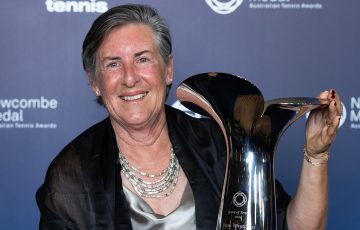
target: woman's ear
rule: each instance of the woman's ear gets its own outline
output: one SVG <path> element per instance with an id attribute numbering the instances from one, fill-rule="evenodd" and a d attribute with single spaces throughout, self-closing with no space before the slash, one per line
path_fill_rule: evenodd
<path id="1" fill-rule="evenodd" d="M 173 56 L 170 54 L 168 58 L 167 68 L 166 79 L 166 83 L 167 85 L 171 85 L 173 80 Z"/>
<path id="2" fill-rule="evenodd" d="M 99 88 L 97 84 L 95 74 L 91 72 L 86 72 L 86 73 L 88 77 L 89 83 L 91 87 L 93 92 L 97 97 L 101 96 L 101 93 Z"/>

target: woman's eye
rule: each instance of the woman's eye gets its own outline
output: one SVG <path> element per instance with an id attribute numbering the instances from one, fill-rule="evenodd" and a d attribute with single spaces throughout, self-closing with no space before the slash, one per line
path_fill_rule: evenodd
<path id="1" fill-rule="evenodd" d="M 110 63 L 105 63 L 103 70 L 111 72 L 117 70 L 119 67 L 121 65 L 117 62 L 108 62 Z"/>
<path id="2" fill-rule="evenodd" d="M 117 64 L 119 63 L 114 62 L 110 63 L 107 65 L 107 68 L 112 68 L 120 66 Z"/>
<path id="3" fill-rule="evenodd" d="M 138 60 L 139 63 L 145 63 L 149 61 L 149 58 L 145 57 L 140 57 Z"/>

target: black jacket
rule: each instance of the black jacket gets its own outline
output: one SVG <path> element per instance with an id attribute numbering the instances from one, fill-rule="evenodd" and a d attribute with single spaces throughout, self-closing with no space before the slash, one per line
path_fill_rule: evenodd
<path id="1" fill-rule="evenodd" d="M 129 213 L 129 206 L 122 188 L 118 150 L 113 129 L 108 118 L 88 129 L 67 145 L 53 161 L 49 167 L 44 183 L 36 193 L 36 200 L 41 213 L 40 229 L 84 229 L 88 230 L 97 229 L 132 229 Z M 220 131 L 217 125 L 210 119 L 196 119 L 166 105 L 166 113 L 170 139 L 181 166 L 187 177 L 194 195 L 195 202 L 196 224 L 198 230 L 208 230 L 215 229 L 220 202 L 225 168 L 225 145 Z M 285 220 L 286 209 L 290 198 L 282 189 L 281 185 L 277 183 L 277 205 L 279 230 L 282 225 L 286 225 Z"/>

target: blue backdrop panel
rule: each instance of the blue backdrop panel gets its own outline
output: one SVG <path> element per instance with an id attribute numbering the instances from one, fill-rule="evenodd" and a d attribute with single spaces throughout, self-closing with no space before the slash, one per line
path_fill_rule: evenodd
<path id="1" fill-rule="evenodd" d="M 329 163 L 330 189 L 328 229 L 360 229 L 360 213 L 356 211 L 360 203 L 358 192 L 360 188 L 358 166 L 360 141 L 360 64 L 360 30 L 358 25 L 360 2 L 356 0 L 340 1 L 330 0 L 239 0 L 230 5 L 229 1 L 201 0 L 197 1 L 187 0 L 149 0 L 132 2 L 153 5 L 168 21 L 172 30 L 174 48 L 175 74 L 174 83 L 167 104 L 176 103 L 175 88 L 183 79 L 198 73 L 213 71 L 233 73 L 245 77 L 257 85 L 267 99 L 298 96 L 315 96 L 324 89 L 336 88 L 341 94 L 345 112 L 337 139 L 331 150 L 331 158 Z M 65 144 L 91 125 L 107 116 L 106 111 L 96 103 L 81 65 L 81 46 L 85 35 L 94 19 L 109 8 L 129 1 L 99 0 L 20 0 L 16 1 L 4 0 L 0 4 L 0 80 L 0 229 L 38 229 L 39 214 L 34 197 L 36 190 L 42 183 L 48 165 Z M 302 157 L 305 117 L 288 128 L 279 144 L 276 162 L 276 175 L 291 195 L 296 189 Z"/>

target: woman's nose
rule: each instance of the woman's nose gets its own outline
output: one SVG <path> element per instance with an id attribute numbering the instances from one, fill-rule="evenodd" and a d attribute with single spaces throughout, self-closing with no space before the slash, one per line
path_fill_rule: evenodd
<path id="1" fill-rule="evenodd" d="M 127 65 L 124 69 L 123 80 L 123 84 L 128 87 L 133 87 L 135 86 L 138 81 L 139 83 L 140 78 L 132 65 Z"/>

